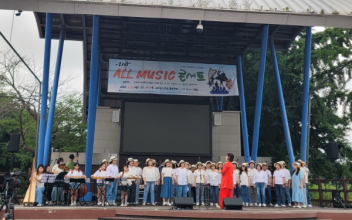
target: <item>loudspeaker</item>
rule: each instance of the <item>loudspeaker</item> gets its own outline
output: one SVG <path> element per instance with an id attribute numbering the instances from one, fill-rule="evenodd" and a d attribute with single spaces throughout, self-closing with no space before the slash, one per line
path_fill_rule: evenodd
<path id="1" fill-rule="evenodd" d="M 18 134 L 10 134 L 10 137 L 9 138 L 7 151 L 10 152 L 15 153 L 19 151 L 20 137 L 20 135 Z"/>
<path id="2" fill-rule="evenodd" d="M 224 198 L 223 201 L 223 206 L 225 210 L 242 210 L 243 203 L 241 198 Z"/>
<path id="3" fill-rule="evenodd" d="M 174 207 L 178 209 L 178 208 L 187 209 L 193 209 L 193 197 L 174 197 Z"/>
<path id="4" fill-rule="evenodd" d="M 328 159 L 335 160 L 339 158 L 338 144 L 335 142 L 330 142 L 332 143 L 327 143 L 326 145 L 326 149 L 327 157 Z"/>

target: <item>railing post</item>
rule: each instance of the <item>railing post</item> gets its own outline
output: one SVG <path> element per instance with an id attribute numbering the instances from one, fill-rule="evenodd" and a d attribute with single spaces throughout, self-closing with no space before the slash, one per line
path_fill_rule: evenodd
<path id="1" fill-rule="evenodd" d="M 323 205 L 323 201 L 324 197 L 323 198 L 322 187 L 321 178 L 319 175 L 318 180 L 318 188 L 319 192 L 318 190 L 319 198 L 319 204 L 322 205 Z"/>
<path id="2" fill-rule="evenodd" d="M 348 190 L 347 187 L 346 177 L 345 175 L 342 179 L 342 183 L 344 196 L 345 197 L 344 199 L 346 203 L 350 204 L 348 203 L 349 199 L 349 198 L 347 190 Z"/>

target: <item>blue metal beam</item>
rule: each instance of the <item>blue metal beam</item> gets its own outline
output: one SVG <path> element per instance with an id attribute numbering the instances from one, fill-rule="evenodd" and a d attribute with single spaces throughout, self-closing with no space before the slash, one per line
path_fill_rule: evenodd
<path id="1" fill-rule="evenodd" d="M 62 24 L 61 28 L 59 42 L 58 48 L 56 65 L 54 78 L 52 92 L 49 111 L 47 126 L 46 132 L 45 136 L 44 149 L 43 163 L 46 164 L 50 161 L 48 161 L 50 150 L 52 129 L 54 118 L 55 109 L 57 94 L 60 72 L 62 57 L 64 42 L 66 30 L 66 26 Z"/>
<path id="2" fill-rule="evenodd" d="M 293 169 L 292 164 L 295 162 L 291 139 L 290 134 L 290 130 L 288 124 L 287 116 L 286 114 L 285 103 L 282 89 L 280 76 L 276 53 L 275 48 L 274 42 L 272 38 L 269 38 L 269 44 L 272 57 L 273 67 L 274 69 L 275 79 L 277 86 L 277 90 L 279 99 L 281 114 L 283 125 L 288 154 L 291 168 L 291 172 Z"/>
<path id="3" fill-rule="evenodd" d="M 244 151 L 244 156 L 245 162 L 249 162 L 250 160 L 249 146 L 248 137 L 248 132 L 246 114 L 245 96 L 244 93 L 243 77 L 242 68 L 242 61 L 241 56 L 238 56 L 237 59 L 237 68 L 238 80 L 239 96 L 240 100 L 241 118 L 242 135 Z"/>
<path id="4" fill-rule="evenodd" d="M 308 114 L 309 96 L 310 72 L 311 50 L 311 40 L 312 36 L 311 27 L 306 27 L 305 51 L 304 58 L 304 74 L 303 89 L 303 93 L 302 114 L 302 118 L 301 139 L 301 151 L 300 156 L 302 161 L 306 161 L 307 138 L 308 122 Z"/>
<path id="5" fill-rule="evenodd" d="M 45 41 L 44 57 L 43 76 L 42 85 L 41 104 L 40 115 L 39 134 L 38 149 L 36 161 L 38 166 L 39 164 L 43 164 L 44 146 L 45 137 L 46 129 L 47 104 L 49 78 L 50 60 L 51 43 L 52 29 L 52 14 L 47 12 L 46 16 L 46 20 Z"/>
<path id="6" fill-rule="evenodd" d="M 91 171 L 93 151 L 94 142 L 95 122 L 96 116 L 97 86 L 98 80 L 99 52 L 99 47 L 98 43 L 99 39 L 99 23 L 100 17 L 94 14 L 93 21 L 92 47 L 91 58 L 91 66 L 89 90 L 88 120 L 87 133 L 86 150 L 86 154 L 85 163 L 86 161 L 85 170 L 85 176 L 91 176 Z"/>
<path id="7" fill-rule="evenodd" d="M 264 81 L 265 66 L 266 58 L 267 47 L 268 35 L 269 25 L 264 25 L 263 28 L 262 35 L 261 48 L 260 59 L 259 72 L 258 79 L 257 92 L 256 107 L 255 112 L 254 129 L 253 133 L 252 150 L 251 159 L 255 161 L 256 163 L 257 157 L 258 146 L 259 136 L 260 122 L 261 114 L 262 100 Z"/>

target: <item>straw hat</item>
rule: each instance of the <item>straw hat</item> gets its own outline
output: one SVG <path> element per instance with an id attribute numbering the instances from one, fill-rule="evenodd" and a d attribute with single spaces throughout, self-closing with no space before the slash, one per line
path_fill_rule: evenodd
<path id="1" fill-rule="evenodd" d="M 174 160 L 172 160 L 171 162 L 172 164 L 176 164 L 178 163 Z"/>
<path id="2" fill-rule="evenodd" d="M 194 164 L 190 166 L 192 167 L 190 168 L 197 168 L 195 164 Z"/>
<path id="3" fill-rule="evenodd" d="M 134 163 L 139 163 L 138 159 L 134 159 Z"/>
<path id="4" fill-rule="evenodd" d="M 116 156 L 112 156 L 111 158 L 110 156 L 110 161 L 108 162 L 113 162 L 111 161 L 115 160 L 117 161 L 117 157 Z"/>
<path id="5" fill-rule="evenodd" d="M 213 162 L 210 161 L 208 161 L 204 164 L 211 164 Z"/>
<path id="6" fill-rule="evenodd" d="M 185 165 L 191 166 L 190 165 L 188 162 L 185 162 Z"/>
<path id="7" fill-rule="evenodd" d="M 262 166 L 267 166 L 267 164 L 266 163 L 262 163 Z"/>
<path id="8" fill-rule="evenodd" d="M 242 163 L 241 166 L 242 168 L 242 166 L 247 167 L 249 165 L 246 163 Z"/>
<path id="9" fill-rule="evenodd" d="M 196 165 L 196 169 L 198 166 L 199 165 L 203 166 L 203 163 L 202 162 L 198 162 Z"/>
<path id="10" fill-rule="evenodd" d="M 148 165 L 148 162 L 151 161 L 153 162 L 153 159 L 149 158 L 147 158 L 146 161 L 146 165 Z"/>
<path id="11" fill-rule="evenodd" d="M 277 164 L 281 167 L 279 168 L 282 168 L 282 164 L 278 162 L 273 164 L 275 165 L 273 166 L 276 166 Z"/>
<path id="12" fill-rule="evenodd" d="M 102 163 L 108 162 L 108 160 L 104 159 L 103 158 Z"/>
<path id="13" fill-rule="evenodd" d="M 128 158 L 128 160 L 126 161 L 131 162 L 131 161 L 134 162 L 134 159 L 132 158 Z"/>
<path id="14" fill-rule="evenodd" d="M 299 162 L 296 162 L 292 163 L 292 166 L 297 165 L 295 166 L 301 167 L 301 164 Z"/>
<path id="15" fill-rule="evenodd" d="M 216 164 L 215 163 L 211 163 L 210 167 L 215 166 L 216 168 Z"/>
<path id="16" fill-rule="evenodd" d="M 166 159 L 164 163 L 165 167 L 167 163 L 171 163 L 172 164 L 170 160 L 168 159 Z"/>
<path id="17" fill-rule="evenodd" d="M 280 161 L 277 163 L 280 163 L 284 165 L 286 165 L 285 161 Z"/>
<path id="18" fill-rule="evenodd" d="M 255 166 L 255 162 L 252 160 L 250 160 L 249 164 L 249 166 L 252 162 Z"/>
<path id="19" fill-rule="evenodd" d="M 257 168 L 258 164 L 262 169 L 263 164 L 262 166 L 262 163 L 258 163 L 255 165 Z"/>
<path id="20" fill-rule="evenodd" d="M 152 159 L 154 165 L 155 163 L 156 165 L 156 160 L 154 159 Z"/>
<path id="21" fill-rule="evenodd" d="M 215 165 L 219 166 L 217 165 L 222 164 L 224 163 L 220 161 Z"/>
<path id="22" fill-rule="evenodd" d="M 236 164 L 237 168 L 238 166 L 238 165 L 237 161 L 232 161 L 232 164 Z"/>
<path id="23" fill-rule="evenodd" d="M 180 160 L 180 162 L 178 164 L 179 167 L 182 163 L 186 163 L 185 162 L 184 160 Z"/>

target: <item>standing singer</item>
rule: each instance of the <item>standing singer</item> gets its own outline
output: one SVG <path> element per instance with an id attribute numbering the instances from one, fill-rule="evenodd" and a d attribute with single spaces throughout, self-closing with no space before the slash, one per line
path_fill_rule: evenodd
<path id="1" fill-rule="evenodd" d="M 220 196 L 219 203 L 222 210 L 223 208 L 223 199 L 226 198 L 232 198 L 233 184 L 233 167 L 232 162 L 234 158 L 234 155 L 231 153 L 227 153 L 226 159 L 226 163 L 224 165 L 222 170 L 221 171 L 217 171 L 222 174 L 221 181 L 220 192 Z"/>

